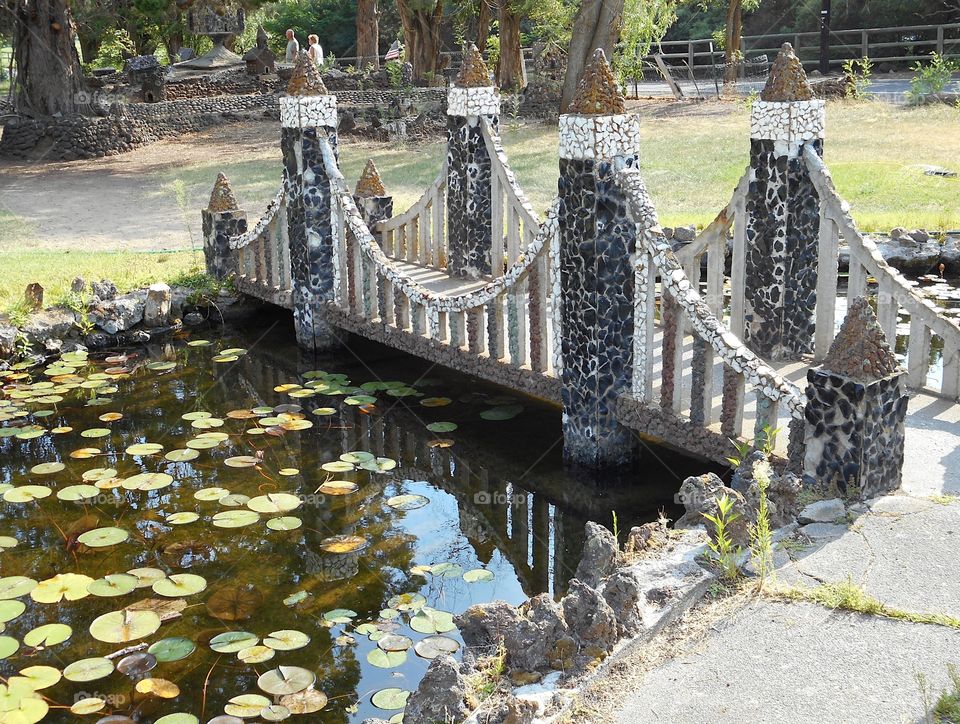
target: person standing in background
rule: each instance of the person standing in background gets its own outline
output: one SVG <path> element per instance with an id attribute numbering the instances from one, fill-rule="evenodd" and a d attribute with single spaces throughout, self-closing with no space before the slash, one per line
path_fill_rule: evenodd
<path id="1" fill-rule="evenodd" d="M 287 29 L 285 34 L 288 41 L 287 43 L 285 57 L 285 62 L 290 63 L 294 63 L 299 54 L 300 50 L 299 43 L 292 29 Z"/>
<path id="2" fill-rule="evenodd" d="M 323 64 L 324 60 L 322 47 L 320 46 L 318 36 L 314 34 L 310 34 L 308 37 L 309 48 L 308 46 L 308 55 L 318 66 Z"/>

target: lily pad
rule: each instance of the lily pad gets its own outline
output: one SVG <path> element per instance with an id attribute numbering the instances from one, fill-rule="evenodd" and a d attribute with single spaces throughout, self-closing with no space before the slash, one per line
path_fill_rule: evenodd
<path id="1" fill-rule="evenodd" d="M 409 624 L 412 629 L 420 633 L 429 634 L 445 633 L 454 630 L 456 627 L 454 623 L 452 614 L 427 607 L 423 607 L 416 615 L 412 617 Z"/>
<path id="2" fill-rule="evenodd" d="M 347 495 L 356 492 L 359 487 L 356 483 L 345 480 L 334 480 L 323 483 L 318 490 L 325 495 L 338 496 Z"/>
<path id="3" fill-rule="evenodd" d="M 201 501 L 216 501 L 230 494 L 230 491 L 221 487 L 209 487 L 198 490 L 194 494 L 194 498 Z"/>
<path id="4" fill-rule="evenodd" d="M 137 578 L 137 588 L 143 588 L 150 587 L 156 582 L 166 577 L 166 573 L 161 569 L 150 567 L 145 567 L 128 570 L 127 573 Z"/>
<path id="5" fill-rule="evenodd" d="M 186 448 L 179 448 L 167 452 L 164 456 L 165 459 L 172 462 L 186 462 L 195 459 L 199 456 L 199 451 L 194 449 Z"/>
<path id="6" fill-rule="evenodd" d="M 279 699 L 280 705 L 285 706 L 291 714 L 297 715 L 314 713 L 324 708 L 328 702 L 328 697 L 323 693 L 311 687 L 300 692 L 283 696 Z"/>
<path id="7" fill-rule="evenodd" d="M 129 538 L 129 533 L 123 529 L 115 527 L 104 527 L 88 531 L 78 536 L 77 541 L 91 548 L 98 548 L 111 546 L 125 541 Z"/>
<path id="8" fill-rule="evenodd" d="M 455 653 L 459 650 L 460 646 L 459 642 L 449 637 L 440 635 L 433 635 L 426 637 L 415 644 L 414 649 L 415 653 L 422 658 L 427 659 L 432 659 L 442 655 L 451 655 Z"/>
<path id="9" fill-rule="evenodd" d="M 133 575 L 120 573 L 122 574 L 109 574 L 90 583 L 87 589 L 90 594 L 102 597 L 108 597 L 125 595 L 136 589 L 139 580 Z"/>
<path id="10" fill-rule="evenodd" d="M 325 471 L 335 473 L 352 472 L 355 468 L 355 464 L 338 460 L 325 463 L 320 467 Z"/>
<path id="11" fill-rule="evenodd" d="M 310 638 L 307 634 L 296 630 L 279 630 L 268 634 L 263 641 L 264 645 L 272 649 L 286 651 L 302 648 L 309 644 Z"/>
<path id="12" fill-rule="evenodd" d="M 210 645 L 211 649 L 219 653 L 236 653 L 244 649 L 255 645 L 259 642 L 259 638 L 253 633 L 242 631 L 229 631 L 214 636 L 210 641 Z"/>
<path id="13" fill-rule="evenodd" d="M 224 621 L 235 621 L 249 619 L 263 603 L 263 595 L 251 584 L 239 584 L 225 586 L 218 589 L 210 596 L 206 602 L 207 610 L 211 616 Z"/>
<path id="14" fill-rule="evenodd" d="M 89 595 L 88 588 L 94 579 L 83 574 L 63 573 L 43 581 L 30 591 L 31 598 L 40 603 L 56 603 L 62 600 L 79 600 Z"/>
<path id="15" fill-rule="evenodd" d="M 185 658 L 195 651 L 197 645 L 192 641 L 185 637 L 169 637 L 156 642 L 146 650 L 156 658 L 158 662 L 165 663 L 181 660 Z"/>
<path id="16" fill-rule="evenodd" d="M 101 615 L 91 623 L 89 629 L 91 636 L 99 641 L 110 643 L 124 643 L 148 636 L 156 632 L 161 623 L 160 617 L 152 611 L 141 610 L 133 611 L 127 609 Z"/>
<path id="17" fill-rule="evenodd" d="M 195 715 L 182 712 L 176 712 L 161 717 L 155 721 L 155 724 L 199 724 L 199 720 Z"/>
<path id="18" fill-rule="evenodd" d="M 426 496 L 411 494 L 402 494 L 387 499 L 386 504 L 391 508 L 402 511 L 409 511 L 421 508 L 429 504 L 430 500 Z"/>
<path id="19" fill-rule="evenodd" d="M 298 693 L 312 686 L 316 680 L 316 675 L 311 671 L 300 667 L 288 666 L 280 666 L 261 675 L 258 679 L 258 686 L 267 693 L 280 696 Z"/>
<path id="20" fill-rule="evenodd" d="M 420 400 L 419 405 L 430 408 L 446 406 L 451 404 L 452 400 L 447 397 L 428 397 Z"/>
<path id="21" fill-rule="evenodd" d="M 84 484 L 80 485 L 73 485 L 65 487 L 57 492 L 56 497 L 61 500 L 67 502 L 75 502 L 92 499 L 100 494 L 101 489 L 93 485 Z"/>
<path id="22" fill-rule="evenodd" d="M 75 701 L 70 707 L 70 712 L 79 716 L 92 714 L 102 710 L 106 705 L 106 701 L 98 697 L 87 697 Z"/>
<path id="23" fill-rule="evenodd" d="M 458 428 L 458 424 L 451 422 L 435 422 L 427 425 L 426 429 L 431 432 L 438 433 L 448 433 L 454 431 Z"/>
<path id="24" fill-rule="evenodd" d="M 302 521 L 300 518 L 293 516 L 283 516 L 269 519 L 266 524 L 270 530 L 279 531 L 288 531 L 297 529 L 302 526 Z"/>
<path id="25" fill-rule="evenodd" d="M 388 634 L 378 639 L 377 644 L 380 649 L 387 652 L 399 652 L 406 651 L 413 645 L 413 641 L 408 637 L 397 634 Z"/>
<path id="26" fill-rule="evenodd" d="M 361 464 L 360 468 L 373 472 L 388 472 L 396 468 L 397 462 L 391 458 L 379 457 L 374 460 L 368 461 Z"/>
<path id="27" fill-rule="evenodd" d="M 126 448 L 125 452 L 130 455 L 137 456 L 147 456 L 160 453 L 163 449 L 163 445 L 156 443 L 137 443 Z"/>
<path id="28" fill-rule="evenodd" d="M 388 652 L 376 647 L 367 654 L 366 659 L 371 665 L 385 669 L 394 668 L 403 664 L 406 660 L 408 656 L 406 651 L 400 651 Z"/>
<path id="29" fill-rule="evenodd" d="M 123 485 L 124 489 L 131 490 L 150 491 L 164 488 L 172 484 L 174 480 L 173 476 L 166 473 L 156 472 L 149 472 L 134 475 L 124 480 Z"/>
<path id="30" fill-rule="evenodd" d="M 248 508 L 259 513 L 282 513 L 294 510 L 300 506 L 302 502 L 298 496 L 288 493 L 269 493 L 269 494 L 252 498 L 247 504 Z"/>
<path id="31" fill-rule="evenodd" d="M 207 583 L 206 579 L 199 575 L 184 573 L 173 574 L 166 578 L 155 582 L 152 587 L 153 591 L 159 595 L 172 598 L 192 595 L 201 592 L 207 587 Z"/>
<path id="32" fill-rule="evenodd" d="M 48 463 L 44 463 L 33 466 L 30 470 L 31 473 L 37 475 L 50 475 L 61 471 L 65 469 L 65 464 L 61 462 L 50 462 Z"/>
<path id="33" fill-rule="evenodd" d="M 324 621 L 325 620 L 332 623 L 341 624 L 349 623 L 351 621 L 358 615 L 357 612 L 349 609 L 334 609 L 323 614 Z"/>
<path id="34" fill-rule="evenodd" d="M 191 523 L 196 521 L 201 517 L 197 513 L 190 511 L 184 511 L 170 514 L 165 519 L 168 524 L 173 525 L 182 525 Z"/>
<path id="35" fill-rule="evenodd" d="M 80 433 L 82 438 L 95 439 L 105 437 L 110 434 L 110 430 L 106 428 L 92 428 L 84 430 Z"/>
<path id="36" fill-rule="evenodd" d="M 121 659 L 117 664 L 117 670 L 121 673 L 132 678 L 139 678 L 156 668 L 158 661 L 155 656 L 149 653 L 140 651 L 130 654 Z"/>
<path id="37" fill-rule="evenodd" d="M 237 654 L 237 658 L 244 663 L 251 664 L 261 663 L 272 659 L 275 655 L 275 650 L 263 645 L 256 645 L 240 650 Z"/>
<path id="38" fill-rule="evenodd" d="M 0 660 L 5 659 L 17 652 L 20 646 L 19 642 L 17 639 L 7 636 L 0 635 Z"/>
<path id="39" fill-rule="evenodd" d="M 31 578 L 24 576 L 8 576 L 5 578 L 0 578 L 0 602 L 12 598 L 20 598 L 20 596 L 25 596 L 37 586 L 37 582 Z"/>
<path id="40" fill-rule="evenodd" d="M 224 707 L 224 712 L 228 715 L 238 717 L 242 719 L 247 718 L 254 718 L 258 717 L 264 708 L 270 706 L 271 702 L 268 698 L 261 695 L 253 694 L 245 694 L 232 697 Z"/>
<path id="41" fill-rule="evenodd" d="M 58 669 L 54 667 L 45 665 L 36 665 L 22 669 L 17 673 L 17 677 L 27 679 L 30 683 L 33 690 L 36 691 L 44 689 L 54 685 L 62 679 L 62 672 Z"/>
<path id="42" fill-rule="evenodd" d="M 33 629 L 23 636 L 23 643 L 34 648 L 54 646 L 69 639 L 72 634 L 72 628 L 68 625 L 60 623 L 52 623 L 39 626 Z"/>
<path id="43" fill-rule="evenodd" d="M 256 522 L 261 518 L 257 512 L 249 510 L 238 509 L 219 512 L 213 515 L 212 522 L 214 526 L 222 528 L 237 528 L 246 526 Z"/>
<path id="44" fill-rule="evenodd" d="M 385 688 L 374 693 L 371 698 L 371 703 L 376 707 L 382 710 L 396 710 L 403 709 L 411 692 L 396 688 Z"/>
<path id="45" fill-rule="evenodd" d="M 224 464 L 229 467 L 240 468 L 253 467 L 260 464 L 261 460 L 254 456 L 243 455 L 245 456 L 237 456 L 228 458 L 224 460 Z"/>
<path id="46" fill-rule="evenodd" d="M 176 698 L 180 693 L 180 687 L 173 682 L 162 678 L 149 678 L 138 681 L 135 686 L 136 691 L 142 694 L 155 696 L 159 698 L 166 699 Z"/>
<path id="47" fill-rule="evenodd" d="M 101 657 L 94 657 L 76 661 L 66 666 L 63 671 L 64 678 L 73 682 L 85 682 L 102 679 L 113 673 L 114 669 L 114 665 L 111 660 Z"/>
<path id="48" fill-rule="evenodd" d="M 14 599 L 0 600 L 0 624 L 11 621 L 19 617 L 26 610 L 26 604 L 20 600 Z"/>
<path id="49" fill-rule="evenodd" d="M 464 573 L 463 576 L 464 580 L 469 583 L 480 582 L 487 582 L 492 581 L 496 578 L 494 572 L 486 569 L 473 569 Z"/>
<path id="50" fill-rule="evenodd" d="M 0 551 L 11 548 L 16 547 L 18 543 L 17 539 L 11 536 L 0 535 Z"/>
<path id="51" fill-rule="evenodd" d="M 26 503 L 45 498 L 51 495 L 51 489 L 45 486 L 35 485 L 23 485 L 8 489 L 3 494 L 3 498 L 6 502 L 17 503 Z"/>
<path id="52" fill-rule="evenodd" d="M 324 551 L 328 553 L 343 554 L 355 552 L 363 550 L 369 546 L 369 541 L 359 536 L 349 535 L 339 535 L 326 538 L 320 542 L 319 547 Z"/>

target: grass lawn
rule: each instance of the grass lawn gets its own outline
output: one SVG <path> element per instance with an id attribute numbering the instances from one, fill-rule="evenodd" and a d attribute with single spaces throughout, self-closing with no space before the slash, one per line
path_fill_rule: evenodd
<path id="1" fill-rule="evenodd" d="M 146 253 L 69 251 L 65 252 L 0 252 L 0 310 L 10 311 L 23 303 L 23 294 L 27 284 L 39 280 L 45 288 L 45 301 L 47 305 L 54 304 L 68 293 L 73 279 L 79 275 L 89 282 L 105 278 L 113 281 L 122 291 L 145 286 L 157 281 L 170 281 L 180 274 L 202 268 L 204 263 L 202 253 L 189 251 Z"/>
<path id="2" fill-rule="evenodd" d="M 960 179 L 924 175 L 924 164 L 960 171 L 960 109 L 944 106 L 910 108 L 882 103 L 830 102 L 827 111 L 826 160 L 840 192 L 849 203 L 861 229 L 884 232 L 895 226 L 943 231 L 960 229 Z M 710 103 L 700 104 L 642 103 L 639 110 L 642 120 L 641 167 L 663 225 L 708 224 L 728 200 L 749 159 L 749 111 L 746 103 Z M 0 210 L 0 248 L 11 251 L 0 252 L 0 310 L 20 301 L 25 284 L 38 280 L 46 287 L 48 301 L 62 297 L 74 277 L 112 278 L 122 289 L 170 277 L 203 264 L 202 255 L 187 251 L 155 253 L 72 251 L 68 254 L 21 250 L 43 246 L 31 222 Z M 178 207 L 196 210 L 196 232 L 199 228 L 199 208 L 205 204 L 218 171 L 226 171 L 252 225 L 279 187 L 281 172 L 274 125 L 263 123 L 252 130 L 262 149 L 256 154 L 239 153 L 225 160 L 218 154 L 201 155 L 187 163 L 147 169 L 140 176 L 145 196 L 142 221 L 149 229 L 152 214 L 179 215 Z M 367 158 L 375 159 L 398 214 L 412 205 L 439 173 L 446 143 L 407 144 L 359 143 L 349 139 L 340 147 L 341 167 L 350 184 L 356 181 Z M 512 166 L 532 205 L 542 214 L 557 191 L 557 131 L 554 125 L 516 123 L 504 116 L 501 135 Z M 57 199 L 36 198 L 41 209 L 57 207 Z M 157 212 L 158 202 L 165 199 L 165 211 Z"/>

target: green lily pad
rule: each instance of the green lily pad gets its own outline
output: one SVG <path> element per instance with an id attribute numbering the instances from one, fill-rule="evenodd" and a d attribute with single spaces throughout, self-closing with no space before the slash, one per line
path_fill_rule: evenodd
<path id="1" fill-rule="evenodd" d="M 11 577 L 0 578 L 0 600 L 14 599 L 29 593 L 38 585 L 38 581 L 22 576 L 9 576 Z"/>
<path id="2" fill-rule="evenodd" d="M 387 634 L 377 640 L 377 646 L 382 650 L 389 653 L 404 652 L 411 648 L 413 641 L 409 637 L 397 634 Z"/>
<path id="3" fill-rule="evenodd" d="M 44 463 L 33 466 L 30 470 L 31 473 L 37 475 L 50 475 L 65 469 L 65 464 L 61 462 L 51 462 L 47 463 Z"/>
<path id="4" fill-rule="evenodd" d="M 115 527 L 104 527 L 88 531 L 78 536 L 77 541 L 89 547 L 94 548 L 108 547 L 125 541 L 129 538 L 129 533 L 123 529 Z"/>
<path id="5" fill-rule="evenodd" d="M 258 686 L 267 693 L 280 696 L 298 693 L 312 686 L 316 680 L 316 675 L 311 671 L 300 667 L 288 666 L 280 666 L 261 675 L 258 679 Z"/>
<path id="6" fill-rule="evenodd" d="M 76 502 L 84 500 L 88 500 L 96 497 L 100 494 L 101 490 L 95 486 L 87 484 L 76 485 L 68 486 L 58 491 L 56 497 L 61 500 L 67 502 Z"/>
<path id="7" fill-rule="evenodd" d="M 135 456 L 147 456 L 160 453 L 163 449 L 163 445 L 156 443 L 139 443 L 127 447 L 125 451 L 128 454 Z"/>
<path id="8" fill-rule="evenodd" d="M 199 724 L 199 719 L 192 714 L 180 712 L 176 712 L 161 717 L 155 721 L 155 724 Z"/>
<path id="9" fill-rule="evenodd" d="M 0 535 L 0 551 L 11 548 L 16 547 L 18 543 L 17 539 L 11 536 Z"/>
<path id="10" fill-rule="evenodd" d="M 397 462 L 391 458 L 379 457 L 374 460 L 368 461 L 361 464 L 360 468 L 373 472 L 387 472 L 396 468 Z"/>
<path id="11" fill-rule="evenodd" d="M 166 371 L 173 369 L 177 366 L 173 361 L 155 361 L 146 364 L 145 367 L 150 370 L 159 372 Z"/>
<path id="12" fill-rule="evenodd" d="M 349 472 L 353 471 L 356 466 L 352 463 L 341 461 L 333 461 L 322 464 L 321 467 L 324 471 L 336 473 Z"/>
<path id="13" fill-rule="evenodd" d="M 191 523 L 197 521 L 201 517 L 197 513 L 190 511 L 184 511 L 170 514 L 165 519 L 168 524 L 173 525 L 182 525 Z"/>
<path id="14" fill-rule="evenodd" d="M 60 670 L 52 666 L 40 665 L 36 665 L 22 669 L 17 673 L 17 677 L 27 679 L 30 683 L 33 690 L 36 691 L 51 687 L 59 682 L 62 678 L 62 674 Z"/>
<path id="15" fill-rule="evenodd" d="M 385 669 L 394 668 L 401 665 L 407 660 L 408 656 L 407 651 L 385 651 L 379 648 L 374 648 L 367 654 L 366 659 L 369 663 L 376 667 Z"/>
<path id="16" fill-rule="evenodd" d="M 298 496 L 287 493 L 269 493 L 269 494 L 252 498 L 247 502 L 247 507 L 254 511 L 267 514 L 274 513 L 282 513 L 294 510 L 300 506 L 302 502 Z"/>
<path id="17" fill-rule="evenodd" d="M 23 644 L 36 648 L 41 646 L 46 647 L 53 646 L 68 640 L 72 634 L 72 628 L 68 625 L 60 623 L 52 623 L 39 626 L 33 629 L 23 636 Z"/>
<path id="18" fill-rule="evenodd" d="M 222 441 L 218 439 L 210 437 L 199 437 L 187 441 L 186 448 L 197 450 L 210 449 L 217 447 Z"/>
<path id="19" fill-rule="evenodd" d="M 293 516 L 284 516 L 280 517 L 272 518 L 267 521 L 266 525 L 270 530 L 279 531 L 288 531 L 297 529 L 302 526 L 302 521 L 300 518 Z"/>
<path id="20" fill-rule="evenodd" d="M 270 633 L 263 641 L 264 645 L 272 649 L 283 651 L 300 649 L 308 645 L 310 641 L 309 635 L 300 631 L 294 630 L 279 630 Z"/>
<path id="21" fill-rule="evenodd" d="M 0 660 L 8 658 L 19 650 L 20 645 L 17 639 L 7 636 L 0 635 Z"/>
<path id="22" fill-rule="evenodd" d="M 153 591 L 159 595 L 172 598 L 187 596 L 203 591 L 207 586 L 207 580 L 201 576 L 193 574 L 182 573 L 178 574 L 173 574 L 166 578 L 155 582 L 152 587 Z"/>
<path id="23" fill-rule="evenodd" d="M 374 693 L 371 698 L 371 703 L 376 707 L 382 710 L 396 710 L 403 709 L 411 692 L 396 688 L 385 688 Z"/>
<path id="24" fill-rule="evenodd" d="M 328 622 L 340 624 L 348 623 L 359 614 L 355 611 L 340 608 L 342 609 L 334 609 L 323 614 L 323 618 Z"/>
<path id="25" fill-rule="evenodd" d="M 427 659 L 432 659 L 442 655 L 451 655 L 457 652 L 461 645 L 455 640 L 449 637 L 440 635 L 433 635 L 426 637 L 415 644 L 414 649 L 415 653 L 422 658 Z"/>
<path id="26" fill-rule="evenodd" d="M 145 567 L 128 570 L 126 573 L 137 578 L 137 588 L 151 587 L 156 582 L 166 577 L 166 573 L 161 569 L 150 567 Z"/>
<path id="27" fill-rule="evenodd" d="M 195 449 L 183 448 L 168 451 L 164 456 L 165 459 L 172 462 L 186 462 L 195 459 L 199 456 L 199 451 Z"/>
<path id="28" fill-rule="evenodd" d="M 243 631 L 229 631 L 214 636 L 210 641 L 210 648 L 219 653 L 236 653 L 243 649 L 256 645 L 260 639 L 255 634 Z"/>
<path id="29" fill-rule="evenodd" d="M 123 483 L 124 489 L 129 490 L 151 491 L 164 488 L 172 484 L 174 480 L 173 476 L 166 473 L 156 472 L 138 473 L 137 474 L 125 479 Z"/>
<path id="30" fill-rule="evenodd" d="M 109 643 L 124 643 L 145 637 L 155 633 L 161 623 L 160 617 L 154 612 L 146 610 L 125 610 L 105 614 L 95 619 L 91 624 L 89 628 L 90 633 L 96 640 Z"/>
<path id="31" fill-rule="evenodd" d="M 480 582 L 487 582 L 495 580 L 495 572 L 484 569 L 473 569 L 464 573 L 463 576 L 464 580 L 469 583 Z"/>
<path id="32" fill-rule="evenodd" d="M 454 623 L 452 614 L 427 607 L 423 607 L 410 621 L 410 627 L 415 631 L 426 634 L 433 634 L 449 632 L 456 628 Z"/>
<path id="33" fill-rule="evenodd" d="M 24 485 L 11 488 L 5 491 L 2 498 L 7 502 L 16 503 L 26 503 L 45 498 L 51 495 L 51 489 L 45 486 L 35 485 Z"/>
<path id="34" fill-rule="evenodd" d="M 272 704 L 269 699 L 261 695 L 253 694 L 243 694 L 230 699 L 228 703 L 224 708 L 224 712 L 228 715 L 240 718 L 255 718 L 259 716 L 262 709 Z"/>
<path id="35" fill-rule="evenodd" d="M 90 594 L 102 597 L 109 597 L 125 595 L 136 589 L 139 579 L 135 576 L 124 573 L 117 574 L 109 574 L 90 583 L 87 589 Z"/>
<path id="36" fill-rule="evenodd" d="M 340 455 L 339 460 L 353 464 L 359 464 L 376 459 L 376 456 L 369 452 L 363 451 L 352 451 Z"/>
<path id="37" fill-rule="evenodd" d="M 194 493 L 194 498 L 201 501 L 216 501 L 230 494 L 230 491 L 221 487 L 208 487 L 199 490 Z"/>
<path id="38" fill-rule="evenodd" d="M 409 494 L 402 494 L 387 499 L 386 504 L 391 508 L 402 511 L 409 511 L 421 508 L 430 503 L 429 498 L 421 495 Z"/>
<path id="39" fill-rule="evenodd" d="M 431 432 L 438 433 L 448 433 L 454 431 L 458 428 L 458 424 L 451 422 L 435 422 L 427 425 L 426 429 Z"/>
<path id="40" fill-rule="evenodd" d="M 8 599 L 0 601 L 0 624 L 14 620 L 22 614 L 26 608 L 26 604 L 18 599 Z"/>
<path id="41" fill-rule="evenodd" d="M 237 654 L 237 658 L 244 663 L 251 664 L 261 663 L 273 659 L 276 653 L 275 650 L 263 645 L 257 645 L 240 650 Z"/>
<path id="42" fill-rule="evenodd" d="M 246 526 L 259 521 L 260 517 L 257 512 L 249 510 L 239 509 L 235 510 L 222 511 L 213 515 L 212 522 L 214 526 L 222 528 L 237 528 Z"/>
<path id="43" fill-rule="evenodd" d="M 101 679 L 110 675 L 114 670 L 114 665 L 112 661 L 108 659 L 100 657 L 94 657 L 76 661 L 66 666 L 63 671 L 64 678 L 73 682 L 86 682 Z"/>
<path id="44" fill-rule="evenodd" d="M 91 428 L 81 432 L 81 437 L 94 439 L 108 436 L 110 434 L 110 430 L 106 428 Z"/>
<path id="45" fill-rule="evenodd" d="M 155 657 L 158 662 L 165 663 L 181 660 L 190 655 L 196 648 L 196 644 L 191 640 L 185 637 L 169 637 L 156 642 L 146 650 Z"/>

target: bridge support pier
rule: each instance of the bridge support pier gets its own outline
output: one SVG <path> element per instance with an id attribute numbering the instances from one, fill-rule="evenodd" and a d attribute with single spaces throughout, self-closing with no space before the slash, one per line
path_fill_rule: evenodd
<path id="1" fill-rule="evenodd" d="M 455 82 L 448 90 L 447 109 L 448 122 L 447 179 L 447 224 L 448 252 L 447 267 L 450 274 L 468 278 L 477 278 L 490 274 L 494 266 L 502 264 L 502 260 L 492 260 L 492 213 L 491 162 L 483 136 L 481 123 L 484 117 L 497 131 L 500 106 L 498 90 L 490 84 L 489 71 L 475 46 L 470 46 L 465 53 L 463 66 Z"/>
<path id="2" fill-rule="evenodd" d="M 760 100 L 754 103 L 751 116 L 750 186 L 747 200 L 744 340 L 755 353 L 768 360 L 787 359 L 813 352 L 819 235 L 819 199 L 802 158 L 804 146 L 811 145 L 822 155 L 824 128 L 824 101 L 814 99 L 801 65 L 789 44 L 785 44 L 774 64 Z"/>
<path id="3" fill-rule="evenodd" d="M 238 270 L 230 249 L 230 238 L 247 232 L 247 220 L 245 212 L 241 210 L 224 173 L 219 173 L 213 189 L 208 207 L 202 210 L 202 225 L 204 240 L 204 254 L 207 273 L 219 280 L 225 279 Z"/>
<path id="4" fill-rule="evenodd" d="M 908 399 L 904 393 L 903 380 L 906 373 L 899 365 L 866 298 L 860 297 L 851 304 L 848 314 L 821 367 L 809 369 L 805 418 L 805 451 L 803 477 L 806 485 L 849 498 L 864 500 L 892 492 L 900 487 L 905 445 L 905 421 Z"/>
<path id="5" fill-rule="evenodd" d="M 564 455 L 571 463 L 596 469 L 625 466 L 633 460 L 633 433 L 616 420 L 616 398 L 631 391 L 633 367 L 634 301 L 634 272 L 632 261 L 636 248 L 636 226 L 628 217 L 626 199 L 614 177 L 620 170 L 638 164 L 639 118 L 623 113 L 623 102 L 601 49 L 590 62 L 569 113 L 560 117 L 559 242 L 559 263 L 561 282 L 560 318 L 562 333 L 562 386 Z"/>
<path id="6" fill-rule="evenodd" d="M 334 300 L 334 275 L 336 271 L 330 181 L 327 176 L 319 141 L 326 138 L 336 152 L 337 144 L 337 120 L 336 97 L 327 93 L 316 65 L 303 53 L 298 60 L 288 87 L 288 94 L 280 97 L 281 141 L 284 169 L 284 184 L 287 200 L 287 227 L 290 249 L 294 320 L 298 344 L 307 350 L 326 351 L 341 347 L 340 332 L 324 318 L 322 306 Z"/>

